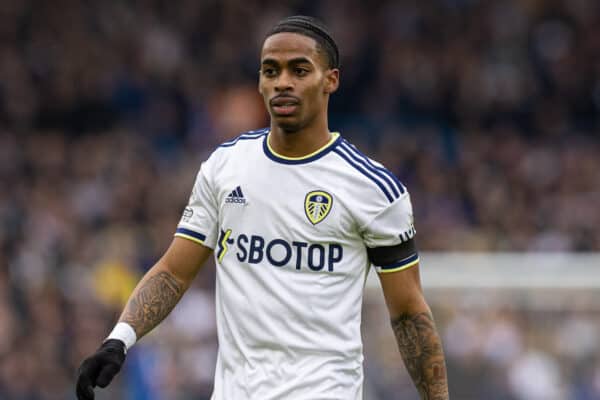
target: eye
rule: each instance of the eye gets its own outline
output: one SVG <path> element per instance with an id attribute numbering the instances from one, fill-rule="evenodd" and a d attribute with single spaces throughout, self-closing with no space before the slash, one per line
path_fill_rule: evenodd
<path id="1" fill-rule="evenodd" d="M 271 67 L 266 67 L 262 68 L 262 74 L 266 77 L 275 77 L 277 72 L 275 68 Z"/>
<path id="2" fill-rule="evenodd" d="M 301 77 L 307 75 L 309 72 L 309 70 L 305 68 L 300 67 L 296 67 L 294 70 L 294 71 L 296 75 Z"/>

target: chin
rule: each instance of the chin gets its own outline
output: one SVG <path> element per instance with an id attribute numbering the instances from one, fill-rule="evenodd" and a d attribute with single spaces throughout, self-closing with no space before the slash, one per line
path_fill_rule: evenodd
<path id="1" fill-rule="evenodd" d="M 295 133 L 302 129 L 304 125 L 296 121 L 284 120 L 276 118 L 274 118 L 275 124 L 285 133 Z"/>

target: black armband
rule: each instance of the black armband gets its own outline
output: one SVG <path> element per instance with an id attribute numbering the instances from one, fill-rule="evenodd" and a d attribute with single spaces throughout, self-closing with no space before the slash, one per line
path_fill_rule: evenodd
<path id="1" fill-rule="evenodd" d="M 367 248 L 368 257 L 371 263 L 377 267 L 380 272 L 384 272 L 388 271 L 397 270 L 413 265 L 418 261 L 418 254 L 415 241 L 414 239 L 410 239 L 395 246 L 380 247 L 372 248 Z"/>

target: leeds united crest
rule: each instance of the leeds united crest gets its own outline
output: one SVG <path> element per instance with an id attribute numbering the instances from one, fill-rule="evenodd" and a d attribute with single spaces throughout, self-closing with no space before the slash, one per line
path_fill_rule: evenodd
<path id="1" fill-rule="evenodd" d="M 307 217 L 312 224 L 315 225 L 325 219 L 329 213 L 331 209 L 333 201 L 332 197 L 329 193 L 322 191 L 311 191 L 306 195 L 305 200 L 305 212 Z"/>

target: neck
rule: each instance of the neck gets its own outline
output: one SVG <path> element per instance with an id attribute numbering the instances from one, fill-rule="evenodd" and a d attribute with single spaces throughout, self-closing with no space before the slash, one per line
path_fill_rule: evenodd
<path id="1" fill-rule="evenodd" d="M 307 127 L 295 132 L 287 132 L 279 126 L 272 123 L 269 138 L 269 145 L 274 152 L 283 156 L 292 158 L 301 157 L 312 153 L 318 150 L 324 146 L 330 141 L 332 136 L 328 129 L 326 124 L 316 127 Z"/>

